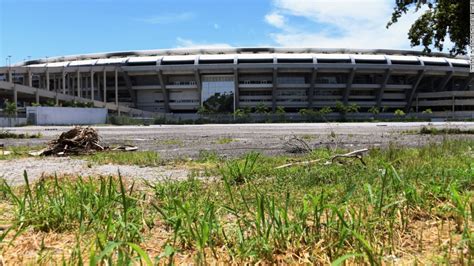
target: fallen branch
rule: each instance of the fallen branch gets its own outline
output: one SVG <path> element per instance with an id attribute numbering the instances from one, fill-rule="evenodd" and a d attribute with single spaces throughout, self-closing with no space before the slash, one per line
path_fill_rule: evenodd
<path id="1" fill-rule="evenodd" d="M 297 165 L 307 165 L 321 161 L 321 159 L 315 159 L 317 160 L 312 160 L 300 162 L 290 163 L 279 166 L 274 169 L 280 169 L 289 167 Z"/>
<path id="2" fill-rule="evenodd" d="M 369 150 L 367 148 L 363 149 L 362 149 L 343 154 L 334 155 L 331 159 L 325 162 L 324 165 L 329 165 L 333 163 L 336 159 L 341 158 L 356 158 L 360 160 L 364 165 L 366 165 L 362 158 L 363 153 L 367 152 Z M 314 159 L 316 160 L 311 160 L 300 162 L 290 163 L 278 166 L 274 169 L 279 169 L 300 165 L 308 165 L 321 161 L 321 159 Z"/>
<path id="3" fill-rule="evenodd" d="M 363 149 L 362 149 L 354 151 L 344 154 L 336 155 L 331 158 L 331 160 L 326 162 L 325 165 L 328 165 L 334 163 L 335 160 L 339 158 L 356 158 L 360 160 L 363 165 L 366 165 L 362 158 L 362 155 L 363 153 L 369 151 L 367 150 L 369 149 L 365 148 Z"/>

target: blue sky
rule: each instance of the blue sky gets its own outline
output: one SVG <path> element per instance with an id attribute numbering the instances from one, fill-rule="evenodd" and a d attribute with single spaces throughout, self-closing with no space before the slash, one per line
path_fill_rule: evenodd
<path id="1" fill-rule="evenodd" d="M 410 49 L 406 36 L 409 26 L 418 14 L 411 13 L 393 28 L 386 30 L 385 25 L 390 16 L 394 1 L 390 0 L 144 0 L 0 0 L 0 65 L 4 65 L 6 56 L 12 55 L 12 62 L 19 62 L 29 57 L 34 58 L 97 52 L 185 47 L 220 46 L 270 46 L 305 47 L 383 48 Z"/>

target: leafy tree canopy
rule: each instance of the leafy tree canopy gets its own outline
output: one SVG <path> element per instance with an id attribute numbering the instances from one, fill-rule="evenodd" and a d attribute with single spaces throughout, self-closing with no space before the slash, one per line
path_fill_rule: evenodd
<path id="1" fill-rule="evenodd" d="M 430 53 L 432 47 L 441 51 L 444 48 L 445 40 L 448 36 L 454 46 L 450 49 L 450 53 L 454 55 L 461 54 L 466 54 L 470 38 L 470 5 L 469 0 L 397 0 L 391 20 L 387 23 L 387 28 L 398 22 L 399 19 L 410 10 L 417 11 L 424 7 L 428 8 L 412 25 L 408 33 L 408 37 L 412 46 L 424 45 L 424 51 Z"/>

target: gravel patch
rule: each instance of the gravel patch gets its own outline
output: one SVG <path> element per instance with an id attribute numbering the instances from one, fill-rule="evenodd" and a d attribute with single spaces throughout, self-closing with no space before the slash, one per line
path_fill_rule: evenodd
<path id="1" fill-rule="evenodd" d="M 30 181 L 34 181 L 43 175 L 51 175 L 55 174 L 60 175 L 71 174 L 85 176 L 96 176 L 101 175 L 105 176 L 112 175 L 117 175 L 120 170 L 122 177 L 136 179 L 145 179 L 153 181 L 168 180 L 179 180 L 187 178 L 189 171 L 185 169 L 169 169 L 165 167 L 143 167 L 132 165 L 96 165 L 84 160 L 68 158 L 54 158 L 29 158 L 10 160 L 0 160 L 0 177 L 4 178 L 9 184 L 16 185 L 24 183 L 23 173 L 26 169 Z"/>

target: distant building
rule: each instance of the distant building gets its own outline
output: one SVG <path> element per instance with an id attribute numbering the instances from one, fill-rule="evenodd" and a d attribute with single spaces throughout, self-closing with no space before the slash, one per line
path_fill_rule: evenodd
<path id="1" fill-rule="evenodd" d="M 41 102 L 53 99 L 58 102 L 76 100 L 87 101 L 93 99 L 96 106 L 109 105 L 109 110 L 119 106 L 151 112 L 194 113 L 201 106 L 217 109 L 222 112 L 231 112 L 238 108 L 255 107 L 265 105 L 270 111 L 282 106 L 287 112 L 297 112 L 303 108 L 333 107 L 338 103 L 359 105 L 359 112 L 368 112 L 373 106 L 390 113 L 399 108 L 407 112 L 421 112 L 427 109 L 437 112 L 449 111 L 474 113 L 474 93 L 469 75 L 470 62 L 468 57 L 451 57 L 447 54 L 435 53 L 429 56 L 414 51 L 293 48 L 232 48 L 210 49 L 179 49 L 119 52 L 70 56 L 33 60 L 0 69 L 0 97 L 27 102 Z M 15 89 L 8 83 L 23 84 Z"/>

